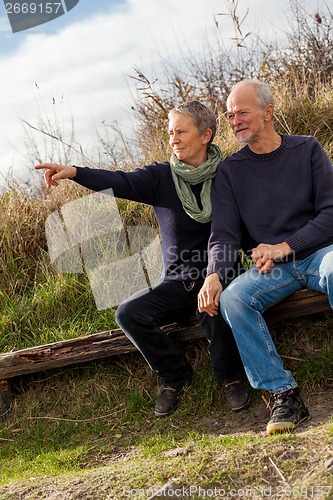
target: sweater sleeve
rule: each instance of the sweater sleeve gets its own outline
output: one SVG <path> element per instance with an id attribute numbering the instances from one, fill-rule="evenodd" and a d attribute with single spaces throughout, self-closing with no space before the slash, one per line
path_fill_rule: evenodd
<path id="1" fill-rule="evenodd" d="M 310 150 L 308 156 L 312 174 L 312 187 L 314 211 L 314 217 L 293 234 L 286 238 L 286 241 L 294 252 L 299 252 L 311 248 L 332 238 L 333 234 L 333 169 L 329 159 L 322 147 L 316 139 L 312 138 L 309 142 L 309 146 Z"/>
<path id="2" fill-rule="evenodd" d="M 212 199 L 212 218 L 211 233 L 208 246 L 208 262 L 207 275 L 217 273 L 223 282 L 229 270 L 232 269 L 237 259 L 241 247 L 242 229 L 242 223 L 240 215 L 233 193 L 227 173 L 226 165 L 228 160 L 225 160 L 219 168 L 213 184 L 211 193 Z"/>
<path id="3" fill-rule="evenodd" d="M 113 195 L 116 197 L 153 205 L 155 200 L 154 193 L 156 193 L 159 178 L 158 173 L 162 165 L 154 164 L 141 168 L 137 168 L 130 172 L 124 172 L 119 170 L 114 171 L 103 169 L 93 169 L 86 167 L 76 167 L 77 173 L 73 180 L 79 184 L 94 191 L 103 191 L 112 190 Z"/>

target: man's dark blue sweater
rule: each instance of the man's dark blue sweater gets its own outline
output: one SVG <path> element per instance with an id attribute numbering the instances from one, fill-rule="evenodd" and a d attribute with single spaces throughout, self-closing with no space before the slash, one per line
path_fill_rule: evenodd
<path id="1" fill-rule="evenodd" d="M 291 258 L 304 259 L 318 249 L 333 244 L 333 169 L 328 157 L 317 140 L 313 137 L 282 135 L 282 145 L 270 154 L 256 154 L 247 146 L 223 161 L 218 170 L 212 190 L 212 205 L 213 209 L 212 232 L 209 244 L 209 259 L 208 274 L 218 273 L 222 280 L 227 269 L 232 267 L 235 255 L 241 248 L 249 254 L 259 243 L 276 244 L 286 241 L 294 253 Z"/>
<path id="2" fill-rule="evenodd" d="M 207 263 L 207 244 L 210 233 L 210 223 L 199 223 L 186 214 L 176 192 L 169 163 L 155 163 L 141 168 L 137 168 L 131 172 L 113 171 L 102 169 L 92 169 L 84 167 L 77 167 L 77 175 L 73 180 L 79 184 L 95 191 L 112 190 L 115 197 L 136 201 L 153 206 L 159 226 L 162 242 L 162 256 L 164 268 L 164 278 L 178 281 L 197 280 L 205 277 L 205 271 Z M 202 184 L 191 186 L 200 207 L 200 195 Z"/>

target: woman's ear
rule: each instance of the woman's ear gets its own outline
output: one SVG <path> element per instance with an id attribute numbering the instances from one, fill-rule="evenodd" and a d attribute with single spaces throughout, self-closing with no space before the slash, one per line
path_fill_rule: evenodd
<path id="1" fill-rule="evenodd" d="M 203 138 L 202 143 L 204 144 L 208 144 L 210 142 L 212 135 L 213 131 L 209 128 L 205 130 L 203 134 Z"/>

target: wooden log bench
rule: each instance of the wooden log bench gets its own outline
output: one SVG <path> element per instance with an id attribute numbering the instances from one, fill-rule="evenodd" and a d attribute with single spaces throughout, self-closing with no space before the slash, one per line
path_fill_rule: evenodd
<path id="1" fill-rule="evenodd" d="M 0 420 L 4 420 L 10 409 L 12 398 L 10 379 L 14 377 L 91 361 L 128 353 L 136 351 L 136 347 L 129 341 L 121 329 L 116 329 L 94 334 L 11 352 L 0 355 Z M 331 310 L 326 295 L 305 289 L 292 295 L 271 308 L 264 314 L 268 324 L 288 319 Z M 204 333 L 195 317 L 186 321 L 164 326 L 166 333 L 173 336 L 180 341 L 186 341 L 204 338 Z"/>

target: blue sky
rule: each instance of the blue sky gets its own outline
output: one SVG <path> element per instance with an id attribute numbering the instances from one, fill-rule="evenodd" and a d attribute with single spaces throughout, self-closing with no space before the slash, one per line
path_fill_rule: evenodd
<path id="1" fill-rule="evenodd" d="M 79 0 L 79 3 L 72 9 L 65 14 L 52 21 L 28 30 L 12 34 L 11 27 L 6 12 L 5 5 L 3 1 L 0 2 L 0 18 L 2 19 L 0 33 L 0 54 L 3 53 L 8 54 L 8 52 L 16 50 L 19 44 L 24 42 L 27 34 L 45 33 L 50 35 L 63 29 L 74 22 L 78 21 L 82 21 L 96 15 L 105 13 L 116 8 L 118 4 L 125 3 L 124 0 Z M 62 3 L 65 8 L 64 1 Z"/>
<path id="2" fill-rule="evenodd" d="M 74 8 L 64 15 L 38 27 L 13 34 L 4 7 L 4 3 L 0 1 L 0 65 L 1 69 L 0 88 L 0 185 L 9 172 L 15 177 L 25 179 L 31 176 L 36 157 L 43 161 L 66 161 L 67 157 L 59 144 L 48 140 L 46 136 L 25 127 L 24 120 L 36 128 L 46 127 L 50 133 L 61 134 L 65 141 L 71 142 L 74 122 L 76 147 L 84 149 L 87 159 L 78 158 L 77 163 L 97 162 L 103 153 L 98 137 L 106 132 L 101 123 L 113 124 L 117 122 L 125 134 L 131 131 L 133 117 L 130 110 L 133 100 L 134 84 L 128 77 L 138 66 L 150 79 L 158 76 L 162 61 L 177 63 L 189 49 L 193 53 L 201 52 L 208 41 L 213 43 L 216 38 L 230 39 L 233 35 L 232 22 L 225 17 L 220 17 L 220 28 L 216 28 L 214 18 L 216 14 L 227 10 L 224 0 L 160 0 L 81 0 Z M 285 26 L 290 4 L 289 0 L 270 1 L 264 0 L 238 0 L 239 14 L 244 14 L 249 6 L 246 29 L 265 37 L 279 35 Z M 314 12 L 325 1 L 317 0 L 300 0 L 306 9 Z"/>

